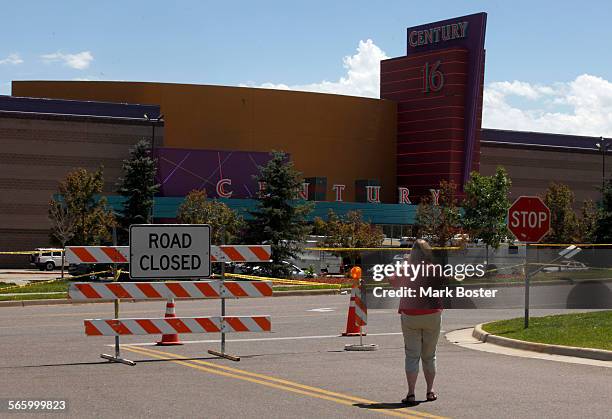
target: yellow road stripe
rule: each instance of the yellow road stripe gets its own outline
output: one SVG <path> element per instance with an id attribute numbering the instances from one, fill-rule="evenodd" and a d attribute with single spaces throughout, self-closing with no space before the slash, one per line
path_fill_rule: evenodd
<path id="1" fill-rule="evenodd" d="M 343 394 L 329 391 L 270 376 L 255 373 L 199 360 L 189 360 L 186 362 L 182 356 L 166 352 L 140 347 L 136 349 L 127 345 L 125 349 L 162 359 L 166 359 L 184 365 L 216 374 L 240 379 L 296 393 L 327 400 L 354 407 L 354 403 L 373 404 L 378 403 L 373 401 Z M 421 418 L 425 417 L 430 418 L 441 419 L 442 417 L 418 411 L 408 410 L 404 410 L 401 412 L 389 410 L 375 410 L 378 412 L 393 416 L 415 418 Z M 199 366 L 204 364 L 206 367 Z M 411 413 L 409 415 L 403 412 Z M 224 370 L 230 372 L 219 371 Z"/>
<path id="2" fill-rule="evenodd" d="M 221 371 L 216 369 L 207 368 L 193 363 L 181 360 L 173 359 L 153 353 L 147 351 L 143 351 L 142 348 L 135 349 L 130 347 L 124 347 L 126 350 L 145 355 L 152 356 L 156 358 L 165 360 L 206 372 L 227 377 L 234 378 L 270 387 L 303 395 L 330 401 L 352 407 L 354 407 L 354 403 L 349 401 L 306 391 L 277 384 L 252 378 L 242 375 L 238 375 Z M 393 416 L 415 419 L 420 417 L 399 413 L 399 412 L 382 411 L 381 409 L 380 413 L 387 414 Z"/>

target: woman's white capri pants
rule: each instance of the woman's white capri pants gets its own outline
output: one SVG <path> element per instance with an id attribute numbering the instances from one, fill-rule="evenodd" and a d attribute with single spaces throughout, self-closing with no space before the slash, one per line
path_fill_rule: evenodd
<path id="1" fill-rule="evenodd" d="M 419 372 L 419 360 L 422 360 L 423 370 L 429 372 L 435 373 L 436 367 L 436 348 L 441 326 L 441 312 L 419 315 L 411 315 L 401 314 L 401 325 L 404 339 L 405 351 L 405 368 L 407 372 Z"/>

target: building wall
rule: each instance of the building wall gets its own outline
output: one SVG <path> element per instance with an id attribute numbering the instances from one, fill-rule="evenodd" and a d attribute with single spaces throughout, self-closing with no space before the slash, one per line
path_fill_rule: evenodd
<path id="1" fill-rule="evenodd" d="M 120 175 L 122 160 L 127 157 L 130 146 L 143 138 L 150 138 L 152 133 L 151 126 L 143 122 L 133 121 L 95 119 L 84 117 L 73 117 L 27 114 L 12 114 L 0 112 L 0 137 L 2 145 L 0 152 L 0 251 L 25 251 L 50 245 L 49 230 L 50 225 L 47 216 L 48 203 L 54 193 L 58 192 L 58 185 L 68 172 L 79 167 L 94 171 L 101 163 L 104 167 L 105 192 L 114 193 L 116 181 Z M 24 256 L 1 256 L 0 265 L 5 266 L 22 265 L 28 258 Z M 163 136 L 163 128 L 156 128 L 157 143 Z"/>
<path id="2" fill-rule="evenodd" d="M 504 166 L 512 180 L 511 200 L 522 195 L 536 195 L 543 196 L 551 182 L 560 182 L 568 185 L 575 194 L 576 202 L 575 207 L 579 209 L 586 198 L 597 202 L 601 197 L 600 189 L 602 182 L 602 159 L 601 154 L 595 151 L 575 150 L 570 149 L 562 151 L 553 148 L 512 145 L 494 145 L 490 143 L 482 143 L 480 173 L 484 175 L 494 175 L 497 166 Z M 607 158 L 607 178 L 612 177 L 612 152 Z"/>
<path id="3" fill-rule="evenodd" d="M 346 184 L 345 201 L 355 201 L 355 180 L 378 179 L 382 185 L 381 198 L 384 202 L 397 202 L 395 158 L 396 104 L 390 101 L 336 95 L 250 88 L 156 83 L 108 82 L 13 81 L 13 95 L 83 100 L 159 104 L 165 120 L 164 145 L 168 147 L 255 151 L 281 150 L 290 153 L 297 168 L 306 177 L 327 177 L 328 188 L 327 199 L 333 199 L 331 185 Z"/>

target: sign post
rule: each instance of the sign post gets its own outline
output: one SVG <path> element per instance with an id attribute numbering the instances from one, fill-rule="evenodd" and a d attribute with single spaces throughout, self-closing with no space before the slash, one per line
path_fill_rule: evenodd
<path id="1" fill-rule="evenodd" d="M 224 331 L 222 331 L 221 334 L 220 351 L 208 350 L 208 353 L 214 355 L 228 359 L 234 361 L 240 361 L 240 357 L 238 356 L 228 354 L 225 352 L 226 346 L 226 335 Z M 224 317 L 226 316 L 226 302 L 225 295 L 221 295 L 221 316 Z M 221 266 L 221 284 L 225 284 L 225 277 L 226 263 L 222 261 Z M 222 227 L 222 245 L 225 245 L 225 229 L 226 228 Z"/>
<path id="2" fill-rule="evenodd" d="M 515 236 L 519 240 L 526 243 L 525 262 L 525 292 L 524 327 L 528 329 L 529 323 L 529 306 L 530 276 L 528 260 L 528 255 L 529 243 L 537 243 L 550 232 L 551 210 L 546 206 L 540 197 L 534 196 L 521 196 L 511 205 L 508 211 L 507 224 L 509 229 Z"/>

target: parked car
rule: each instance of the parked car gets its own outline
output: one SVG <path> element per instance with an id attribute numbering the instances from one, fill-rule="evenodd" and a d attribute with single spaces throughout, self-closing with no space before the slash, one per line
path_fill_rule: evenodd
<path id="1" fill-rule="evenodd" d="M 562 261 L 556 266 L 548 266 L 542 269 L 543 271 L 549 273 L 553 272 L 576 271 L 581 271 L 590 269 L 583 263 L 576 261 Z"/>
<path id="2" fill-rule="evenodd" d="M 307 277 L 307 273 L 302 269 L 296 265 L 287 261 L 283 261 L 282 263 L 288 265 L 290 270 L 290 274 L 291 278 L 296 279 L 302 279 Z M 252 268 L 249 273 L 255 276 L 265 276 L 263 270 L 262 266 L 259 265 Z M 243 272 L 247 271 L 246 269 L 242 269 Z"/>
<path id="3" fill-rule="evenodd" d="M 416 238 L 414 237 L 406 237 L 406 236 L 400 238 L 400 247 L 407 248 L 412 246 L 416 240 Z"/>
<path id="4" fill-rule="evenodd" d="M 34 250 L 36 253 L 31 254 L 30 259 L 30 264 L 36 266 L 38 269 L 43 270 L 52 271 L 57 267 L 61 267 L 62 263 L 62 257 L 63 249 L 55 248 L 38 248 Z M 69 266 L 65 261 L 63 266 Z"/>

